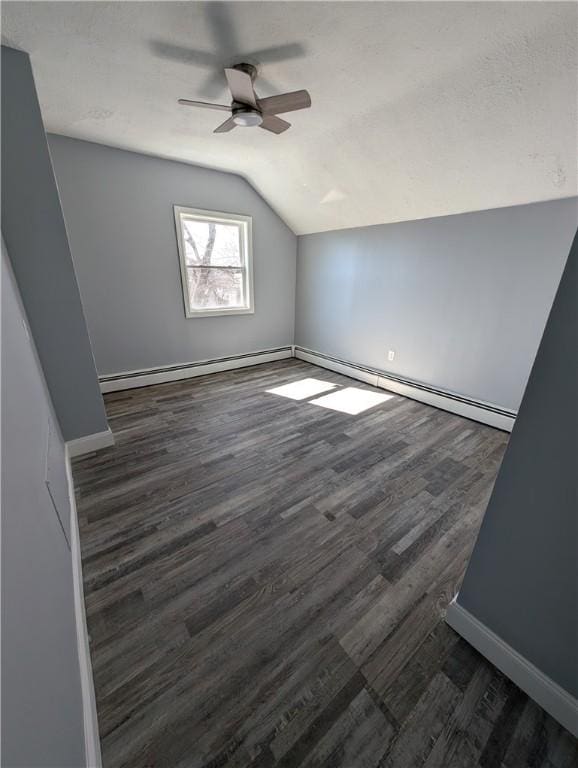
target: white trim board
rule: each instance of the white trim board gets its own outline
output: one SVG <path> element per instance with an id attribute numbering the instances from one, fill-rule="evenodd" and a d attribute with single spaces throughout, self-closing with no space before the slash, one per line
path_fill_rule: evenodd
<path id="1" fill-rule="evenodd" d="M 114 437 L 112 432 L 109 428 L 101 433 L 96 433 L 71 440 L 66 443 L 68 454 L 70 458 L 74 458 L 86 454 L 114 445 Z"/>
<path id="2" fill-rule="evenodd" d="M 509 645 L 458 603 L 455 597 L 447 609 L 446 622 L 450 626 L 548 713 L 578 739 L 578 701 Z"/>
<path id="3" fill-rule="evenodd" d="M 384 372 L 362 366 L 295 345 L 295 357 L 306 361 L 318 366 L 332 370 L 369 384 L 404 396 L 508 432 L 512 430 L 516 414 L 489 403 L 473 400 L 455 393 L 435 389 L 417 382 L 410 382 L 391 377 Z"/>
<path id="4" fill-rule="evenodd" d="M 292 346 L 288 345 L 283 347 L 238 355 L 163 367 L 144 369 L 103 376 L 99 377 L 101 393 L 112 392 L 186 379 L 218 372 L 266 363 L 293 357 Z"/>
<path id="5" fill-rule="evenodd" d="M 87 768 L 101 768 L 102 764 L 96 702 L 93 679 L 84 600 L 82 567 L 79 537 L 78 519 L 70 460 L 69 446 L 65 445 L 65 465 L 71 516 L 70 526 L 71 536 L 71 551 L 73 578 L 75 621 L 76 625 L 78 656 L 81 686 L 84 730 L 85 758 Z"/>
<path id="6" fill-rule="evenodd" d="M 185 314 L 186 318 L 203 317 L 211 317 L 229 315 L 254 314 L 253 262 L 252 241 L 252 217 L 247 215 L 206 210 L 177 205 L 173 205 L 181 274 Z M 218 224 L 233 225 L 237 227 L 239 236 L 238 240 L 240 261 L 240 269 L 242 274 L 244 306 L 233 308 L 224 307 L 204 310 L 194 309 L 191 305 L 189 290 L 188 268 L 193 265 L 187 265 L 186 254 L 183 232 L 185 219 L 200 221 L 204 223 L 212 221 Z"/>

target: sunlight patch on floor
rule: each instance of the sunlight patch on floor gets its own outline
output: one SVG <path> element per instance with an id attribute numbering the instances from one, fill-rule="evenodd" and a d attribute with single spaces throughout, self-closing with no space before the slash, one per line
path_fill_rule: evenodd
<path id="1" fill-rule="evenodd" d="M 380 404 L 392 398 L 392 394 L 385 394 L 359 389 L 355 387 L 348 387 L 346 388 L 310 401 L 313 404 L 352 415 L 356 415 Z"/>
<path id="2" fill-rule="evenodd" d="M 277 387 L 266 391 L 268 393 L 277 395 L 295 400 L 303 400 L 335 388 L 336 384 L 312 378 L 306 378 L 301 380 Z"/>

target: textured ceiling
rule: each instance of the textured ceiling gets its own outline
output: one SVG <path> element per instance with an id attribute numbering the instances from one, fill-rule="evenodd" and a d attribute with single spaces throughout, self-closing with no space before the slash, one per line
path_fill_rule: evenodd
<path id="1" fill-rule="evenodd" d="M 2 3 L 3 42 L 30 52 L 45 121 L 48 131 L 242 173 L 297 233 L 429 217 L 569 196 L 577 193 L 577 5 L 573 3 L 301 2 L 229 3 L 120 2 Z M 227 100 L 222 67 L 244 59 L 261 65 L 256 88 L 262 96 L 306 87 L 311 93 L 313 108 L 287 116 L 294 126 L 280 137 L 258 129 L 237 129 L 227 134 L 212 135 L 223 114 L 177 106 L 177 97 Z"/>

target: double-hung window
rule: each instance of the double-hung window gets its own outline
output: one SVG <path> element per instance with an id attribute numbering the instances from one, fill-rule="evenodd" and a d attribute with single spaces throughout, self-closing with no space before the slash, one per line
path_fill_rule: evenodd
<path id="1" fill-rule="evenodd" d="M 247 216 L 174 206 L 185 310 L 186 317 L 203 317 L 230 314 L 247 314 L 254 312 L 253 293 L 251 239 L 251 217 Z"/>

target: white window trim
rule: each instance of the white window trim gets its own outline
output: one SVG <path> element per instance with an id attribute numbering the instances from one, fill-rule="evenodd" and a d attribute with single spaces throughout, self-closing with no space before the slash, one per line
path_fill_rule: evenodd
<path id="1" fill-rule="evenodd" d="M 186 318 L 211 317 L 226 315 L 254 314 L 253 264 L 252 251 L 252 216 L 199 209 L 175 205 L 174 210 L 175 221 L 181 276 L 185 313 Z M 187 269 L 185 257 L 185 246 L 183 238 L 181 223 L 181 214 L 196 217 L 203 221 L 212 221 L 225 224 L 233 222 L 241 225 L 241 246 L 246 275 L 245 291 L 247 306 L 240 308 L 220 308 L 212 310 L 196 310 L 191 308 L 189 298 Z"/>

